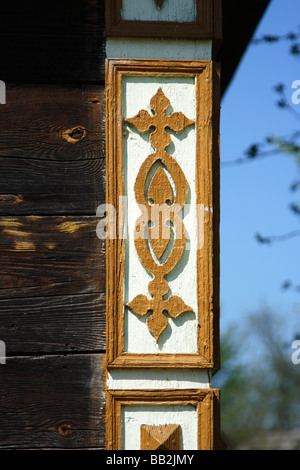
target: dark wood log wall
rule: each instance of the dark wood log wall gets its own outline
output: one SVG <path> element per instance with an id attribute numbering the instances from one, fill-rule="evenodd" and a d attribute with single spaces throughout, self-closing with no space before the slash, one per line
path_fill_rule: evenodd
<path id="1" fill-rule="evenodd" d="M 0 449 L 103 449 L 105 445 L 103 428 L 104 400 L 102 362 L 105 351 L 105 246 L 96 236 L 96 208 L 105 201 L 104 66 L 105 49 L 104 36 L 104 0 L 11 0 L 1 4 L 0 27 L 0 79 L 5 81 L 7 89 L 6 104 L 0 106 L 0 338 L 6 344 L 7 364 L 0 364 Z"/>

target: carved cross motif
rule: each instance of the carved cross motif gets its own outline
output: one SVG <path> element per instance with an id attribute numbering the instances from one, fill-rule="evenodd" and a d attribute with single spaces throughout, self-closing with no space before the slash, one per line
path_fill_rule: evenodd
<path id="1" fill-rule="evenodd" d="M 190 120 L 181 112 L 175 112 L 170 116 L 166 115 L 166 112 L 170 105 L 170 101 L 164 94 L 161 88 L 159 88 L 156 94 L 152 98 L 150 102 L 150 108 L 154 111 L 154 115 L 150 115 L 146 110 L 142 110 L 134 117 L 126 120 L 127 122 L 134 125 L 141 133 L 149 132 L 150 127 L 155 127 L 155 131 L 150 134 L 150 143 L 159 151 L 164 150 L 171 142 L 171 138 L 165 129 L 169 128 L 177 133 L 181 132 L 188 126 L 194 123 L 194 121 Z"/>
<path id="2" fill-rule="evenodd" d="M 166 299 L 169 289 L 165 276 L 173 270 L 184 253 L 186 241 L 185 229 L 179 213 L 186 202 L 187 192 L 187 182 L 185 176 L 176 160 L 166 152 L 166 148 L 171 142 L 171 138 L 165 128 L 169 128 L 177 133 L 181 132 L 188 126 L 195 123 L 180 112 L 175 112 L 170 116 L 165 113 L 171 104 L 160 87 L 156 94 L 151 98 L 150 105 L 154 115 L 150 115 L 146 110 L 140 110 L 135 117 L 126 120 L 142 133 L 148 132 L 150 128 L 154 128 L 150 135 L 150 141 L 156 152 L 148 156 L 141 166 L 134 186 L 137 203 L 145 209 L 136 222 L 135 241 L 135 246 L 140 259 L 145 268 L 154 275 L 154 279 L 149 283 L 148 290 L 152 297 L 151 299 L 144 295 L 138 295 L 127 306 L 140 316 L 145 316 L 149 311 L 152 313 L 148 320 L 148 328 L 154 335 L 157 343 L 161 334 L 167 326 L 168 320 L 164 313 L 166 312 L 173 318 L 192 310 L 182 299 L 175 295 L 171 295 Z M 147 190 L 147 176 L 155 163 L 159 164 Z M 172 234 L 174 237 L 174 241 L 166 261 L 162 258 L 172 241 Z M 166 170 L 167 170 L 173 182 L 174 190 L 172 188 Z M 154 250 L 155 258 L 150 250 Z M 152 217 L 155 212 L 157 217 Z"/>

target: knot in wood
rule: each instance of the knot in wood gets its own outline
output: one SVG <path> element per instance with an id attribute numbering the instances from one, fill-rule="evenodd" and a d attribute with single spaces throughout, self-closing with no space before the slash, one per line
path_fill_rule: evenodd
<path id="1" fill-rule="evenodd" d="M 57 425 L 57 432 L 61 435 L 65 437 L 68 437 L 72 435 L 73 433 L 73 428 L 71 424 L 66 422 L 64 422 Z"/>
<path id="2" fill-rule="evenodd" d="M 83 139 L 87 135 L 87 131 L 84 127 L 78 126 L 76 126 L 76 127 L 62 131 L 62 137 L 66 140 L 71 143 L 75 143 L 78 142 Z"/>

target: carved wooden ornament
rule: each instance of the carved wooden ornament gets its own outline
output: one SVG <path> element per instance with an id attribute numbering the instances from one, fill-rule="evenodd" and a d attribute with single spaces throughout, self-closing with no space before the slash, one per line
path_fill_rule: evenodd
<path id="1" fill-rule="evenodd" d="M 170 424 L 168 425 L 160 425 L 156 426 L 152 425 L 141 425 L 141 450 L 181 450 L 181 444 L 180 425 L 174 424 Z"/>
<path id="2" fill-rule="evenodd" d="M 166 311 L 173 318 L 193 309 L 187 305 L 178 296 L 172 295 L 167 299 L 163 298 L 168 294 L 169 288 L 165 277 L 178 263 L 184 252 L 186 241 L 182 219 L 178 215 L 186 202 L 187 192 L 187 182 L 184 174 L 175 159 L 164 150 L 171 142 L 171 137 L 166 131 L 166 127 L 178 133 L 194 123 L 178 111 L 169 116 L 165 114 L 171 103 L 160 88 L 151 100 L 150 106 L 154 113 L 151 117 L 147 111 L 141 110 L 135 117 L 126 120 L 144 134 L 153 126 L 154 130 L 150 136 L 150 141 L 156 152 L 148 156 L 140 168 L 135 184 L 136 202 L 147 209 L 147 220 L 143 211 L 136 223 L 135 246 L 140 259 L 145 268 L 154 275 L 154 279 L 149 283 L 149 291 L 152 297 L 151 301 L 144 295 L 138 295 L 127 305 L 138 315 L 143 316 L 152 310 L 152 314 L 148 320 L 148 327 L 158 341 L 162 332 L 166 327 L 168 322 L 164 312 Z M 166 173 L 162 166 L 159 166 L 150 183 L 147 196 L 146 193 L 146 182 L 150 170 L 158 161 L 169 171 L 175 186 L 174 192 L 172 189 Z M 165 262 L 159 262 L 171 241 L 172 229 L 166 225 L 168 221 L 173 225 L 175 239 L 170 253 Z M 149 227 L 149 223 L 153 222 L 153 207 L 156 207 L 155 227 Z M 151 245 L 157 260 L 152 255 L 148 243 L 148 239 Z"/>
<path id="3" fill-rule="evenodd" d="M 144 410 L 148 413 L 148 423 L 151 422 L 151 411 L 155 406 L 156 410 L 161 407 L 162 417 L 164 412 L 178 406 L 192 406 L 195 410 L 196 425 L 197 433 L 196 438 L 198 450 L 213 450 L 219 448 L 220 430 L 220 393 L 218 389 L 188 390 L 171 389 L 167 390 L 111 390 L 106 392 L 106 404 L 107 408 L 106 419 L 106 450 L 127 450 L 124 441 L 124 437 L 126 430 L 126 424 L 123 411 L 133 409 L 132 414 Z M 175 424 L 159 425 L 146 424 L 136 425 L 135 436 L 138 450 L 192 450 L 184 448 L 185 432 L 179 421 Z"/>
<path id="4" fill-rule="evenodd" d="M 176 368 L 219 367 L 219 205 L 219 150 L 218 146 L 219 86 L 217 70 L 210 61 L 187 61 L 127 59 L 108 59 L 106 65 L 106 132 L 107 140 L 106 183 L 107 205 L 114 208 L 112 223 L 116 219 L 121 229 L 112 230 L 116 237 L 106 237 L 106 268 L 107 364 L 108 368 L 172 367 Z M 128 221 L 131 213 L 129 207 L 126 213 L 122 197 L 127 195 L 126 164 L 132 155 L 124 151 L 124 134 L 129 131 L 136 141 L 150 141 L 154 153 L 139 154 L 140 164 L 135 165 L 134 182 L 130 189 L 131 199 L 137 208 L 135 219 L 130 222 L 134 233 L 128 250 L 128 242 L 122 236 L 125 230 L 122 223 Z M 176 143 L 180 141 L 183 149 L 185 140 L 192 135 L 194 140 L 193 148 L 187 150 L 190 172 L 188 178 L 193 178 L 193 200 L 196 206 L 202 207 L 201 220 L 195 212 L 191 218 L 197 240 L 203 239 L 197 250 L 187 252 L 187 221 L 181 216 L 182 208 L 186 208 L 189 183 L 182 168 L 185 152 L 181 153 L 179 165 Z M 194 91 L 196 107 L 196 119 L 188 118 L 177 104 L 171 112 L 173 96 L 167 97 L 159 83 L 160 79 L 169 79 L 176 84 L 188 79 Z M 128 79 L 134 88 L 140 79 L 142 89 L 149 76 L 154 84 L 148 103 L 149 113 L 144 104 L 132 114 L 124 112 Z M 133 295 L 126 293 L 128 283 L 133 282 L 125 269 L 132 253 L 137 267 L 143 273 L 146 284 L 140 291 L 141 284 L 136 281 Z M 136 349 L 133 341 L 129 350 L 126 342 L 131 330 L 129 319 L 140 329 L 152 348 L 151 354 L 142 344 L 141 351 Z M 182 275 L 183 258 L 194 259 L 193 300 L 183 294 L 190 277 Z M 180 332 L 189 327 L 194 335 L 193 349 L 189 347 L 189 337 L 181 341 L 188 346 L 184 349 L 167 349 L 175 332 L 181 338 Z M 174 292 L 170 279 L 177 279 L 178 274 L 183 276 L 180 281 L 182 288 Z M 169 132 L 178 135 L 171 154 L 168 147 L 172 140 Z M 194 317 L 189 323 L 184 319 Z M 172 328 L 166 328 L 172 322 Z M 164 352 L 160 352 L 163 344 Z"/>

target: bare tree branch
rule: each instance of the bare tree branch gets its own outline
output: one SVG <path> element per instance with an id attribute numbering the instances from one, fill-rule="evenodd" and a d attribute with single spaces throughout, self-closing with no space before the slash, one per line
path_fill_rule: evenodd
<path id="1" fill-rule="evenodd" d="M 295 237 L 300 236 L 300 230 L 295 230 L 281 235 L 273 236 L 269 236 L 267 237 L 262 235 L 258 233 L 255 234 L 255 237 L 259 243 L 266 244 L 270 244 L 274 242 L 285 241 L 291 238 Z"/>

